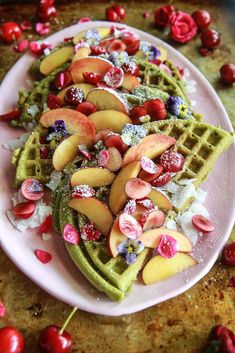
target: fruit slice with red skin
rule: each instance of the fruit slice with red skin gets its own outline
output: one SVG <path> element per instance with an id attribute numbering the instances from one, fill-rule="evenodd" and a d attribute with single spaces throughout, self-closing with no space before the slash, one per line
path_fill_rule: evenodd
<path id="1" fill-rule="evenodd" d="M 40 123 L 45 127 L 52 126 L 56 120 L 62 120 L 65 122 L 66 128 L 69 134 L 79 135 L 82 136 L 86 136 L 92 139 L 94 138 L 96 133 L 94 125 L 92 121 L 87 117 L 83 114 L 72 109 L 64 108 L 57 109 L 51 110 L 42 115 L 40 119 Z"/>
<path id="2" fill-rule="evenodd" d="M 132 122 L 130 118 L 125 114 L 121 112 L 113 110 L 100 110 L 90 115 L 89 117 L 93 122 L 97 132 L 98 132 L 105 129 L 110 129 L 115 133 L 120 133 L 122 130 L 125 124 L 131 124 Z"/>
<path id="3" fill-rule="evenodd" d="M 36 207 L 36 206 L 33 201 L 29 201 L 27 202 L 23 202 L 18 204 L 14 207 L 12 211 L 14 215 L 18 218 L 23 219 L 27 219 L 31 217 L 35 211 Z"/>
<path id="4" fill-rule="evenodd" d="M 84 184 L 86 184 L 92 187 L 98 187 L 106 185 L 110 185 L 113 181 L 115 177 L 115 174 L 108 170 L 103 168 L 95 167 L 89 167 L 87 168 L 81 168 L 72 175 L 71 180 L 71 186 L 73 187 L 77 185 Z"/>
<path id="5" fill-rule="evenodd" d="M 74 84 L 67 87 L 60 91 L 57 95 L 61 100 L 63 102 L 60 104 L 65 105 L 65 101 L 64 98 L 67 91 L 68 90 L 73 87 L 76 87 L 81 89 L 84 93 L 85 98 L 91 89 L 95 88 L 95 86 L 91 84 L 85 83 L 81 83 L 77 84 Z"/>
<path id="6" fill-rule="evenodd" d="M 30 178 L 29 178 L 25 180 L 24 181 L 21 186 L 21 190 L 22 194 L 27 200 L 34 201 L 40 200 L 44 195 L 44 190 L 43 186 L 38 180 Z"/>
<path id="7" fill-rule="evenodd" d="M 107 150 L 108 154 L 109 154 L 109 158 L 107 162 L 104 166 L 105 167 L 112 172 L 116 172 L 117 171 L 121 168 L 122 164 L 122 157 L 120 153 L 117 148 L 113 147 L 109 147 Z"/>
<path id="8" fill-rule="evenodd" d="M 161 155 L 160 159 L 160 163 L 163 167 L 164 171 L 168 172 L 172 172 L 174 173 L 178 172 L 182 170 L 184 165 L 184 157 L 178 152 L 173 151 L 171 150 L 167 150 Z"/>
<path id="9" fill-rule="evenodd" d="M 48 215 L 44 220 L 39 227 L 39 230 L 40 234 L 46 233 L 51 231 L 53 226 L 53 222 L 52 215 Z"/>
<path id="10" fill-rule="evenodd" d="M 25 346 L 24 342 L 24 338 L 20 331 L 19 331 L 15 328 L 11 326 L 6 326 L 1 328 L 0 329 L 0 344 L 1 342 L 0 351 L 2 353 L 23 353 L 24 347 Z"/>
<path id="11" fill-rule="evenodd" d="M 231 266 L 235 266 L 235 242 L 231 243 L 226 245 L 225 246 L 222 253 L 222 258 L 224 263 Z"/>
<path id="12" fill-rule="evenodd" d="M 192 223 L 193 225 L 197 230 L 202 232 L 207 233 L 211 232 L 215 230 L 215 228 L 211 221 L 209 220 L 205 217 L 201 215 L 194 215 L 192 218 Z"/>
<path id="13" fill-rule="evenodd" d="M 39 347 L 41 352 L 44 353 L 54 353 L 58 352 L 63 353 L 69 353 L 71 350 L 72 342 L 72 338 L 70 334 L 66 331 L 63 331 L 63 333 L 60 333 L 60 329 L 58 326 L 50 325 L 52 326 L 47 326 L 41 333 L 39 337 Z"/>
<path id="14" fill-rule="evenodd" d="M 110 36 L 111 31 L 111 27 L 101 27 L 97 28 L 97 30 L 99 35 L 102 39 L 108 36 L 109 34 Z M 81 39 L 85 39 L 85 37 L 87 30 L 86 30 L 84 31 L 83 31 L 79 33 L 75 36 L 74 35 L 73 42 L 75 44 L 79 43 Z"/>
<path id="15" fill-rule="evenodd" d="M 126 104 L 122 98 L 121 99 L 120 95 L 110 88 L 95 88 L 89 92 L 86 99 L 87 101 L 92 103 L 96 106 L 98 110 L 116 110 L 128 115 L 128 108 Z"/>
<path id="16" fill-rule="evenodd" d="M 165 217 L 164 213 L 160 210 L 156 210 L 154 211 L 149 213 L 143 227 L 143 230 L 146 231 L 154 228 L 158 228 L 162 226 L 164 223 Z"/>
<path id="17" fill-rule="evenodd" d="M 155 283 L 160 282 L 169 278 L 178 273 L 191 267 L 196 265 L 198 263 L 191 256 L 183 253 L 177 253 L 174 257 L 170 258 L 165 258 L 160 255 L 153 257 L 145 266 L 142 273 L 143 280 L 146 285 L 149 285 Z"/>
<path id="18" fill-rule="evenodd" d="M 137 177 L 141 167 L 139 161 L 133 161 L 133 162 L 129 164 L 123 168 L 121 170 L 114 180 L 111 187 L 109 197 L 109 204 L 111 211 L 112 209 L 113 214 L 117 214 L 124 206 L 127 201 L 127 196 L 125 192 L 125 188 L 126 184 L 129 179 Z"/>
<path id="19" fill-rule="evenodd" d="M 136 76 L 132 76 L 132 75 L 125 74 L 122 82 L 122 87 L 126 89 L 131 92 L 137 87 L 140 85 L 140 81 L 138 80 Z"/>
<path id="20" fill-rule="evenodd" d="M 156 229 L 151 229 L 144 232 L 140 238 L 140 240 L 144 245 L 146 247 L 156 249 L 161 239 L 162 235 L 166 235 L 170 236 L 175 239 L 178 243 L 178 251 L 183 252 L 191 252 L 192 250 L 192 244 L 188 238 L 181 233 L 176 231 L 170 230 L 166 228 L 154 228 Z"/>
<path id="21" fill-rule="evenodd" d="M 39 69 L 40 71 L 43 75 L 47 75 L 58 67 L 59 67 L 66 62 L 73 56 L 74 52 L 74 47 L 72 46 L 66 46 L 58 49 L 54 51 L 47 56 L 41 61 Z"/>
<path id="22" fill-rule="evenodd" d="M 128 180 L 125 187 L 125 191 L 128 197 L 132 199 L 142 199 L 146 197 L 151 193 L 152 189 L 151 184 L 148 183 L 139 178 L 134 178 L 129 180 Z"/>
<path id="23" fill-rule="evenodd" d="M 117 217 L 114 222 L 111 230 L 109 235 L 108 242 L 108 246 L 110 253 L 112 257 L 116 257 L 118 255 L 118 251 L 117 249 L 118 245 L 127 239 L 127 237 L 123 234 L 121 232 L 119 226 L 119 217 Z"/>
<path id="24" fill-rule="evenodd" d="M 158 175 L 155 179 L 151 181 L 151 183 L 153 186 L 160 187 L 165 185 L 171 180 L 171 176 L 170 172 L 166 172 L 166 173 Z"/>
<path id="25" fill-rule="evenodd" d="M 140 237 L 142 233 L 142 228 L 138 221 L 132 216 L 131 215 L 126 213 L 122 213 L 119 217 L 119 228 L 122 234 L 123 234 L 129 238 L 132 239 L 136 239 Z"/>
<path id="26" fill-rule="evenodd" d="M 163 168 L 160 164 L 155 165 L 157 166 L 157 172 L 155 174 L 151 174 L 145 171 L 146 170 L 141 170 L 139 174 L 139 177 L 143 180 L 148 182 L 152 182 L 154 180 L 159 177 L 162 172 Z"/>
<path id="27" fill-rule="evenodd" d="M 92 103 L 87 102 L 83 102 L 79 104 L 76 108 L 77 111 L 82 113 L 83 114 L 87 116 L 89 116 L 98 110 L 97 109 Z"/>
<path id="28" fill-rule="evenodd" d="M 63 89 L 68 86 L 72 84 L 73 83 L 72 78 L 72 77 L 69 71 L 61 71 L 56 75 L 54 83 L 56 88 L 59 90 Z"/>
<path id="29" fill-rule="evenodd" d="M 165 210 L 172 210 L 173 208 L 173 207 L 169 199 L 164 194 L 157 190 L 153 189 L 152 190 L 148 197 L 158 208 Z"/>
<path id="30" fill-rule="evenodd" d="M 107 71 L 113 67 L 113 64 L 107 60 L 97 57 L 88 57 L 86 58 L 82 58 L 78 60 L 71 64 L 69 70 L 71 73 L 74 83 L 79 83 L 84 82 L 83 72 L 92 72 L 99 73 L 103 76 L 105 75 Z"/>
<path id="31" fill-rule="evenodd" d="M 96 192 L 90 185 L 84 184 L 79 184 L 74 187 L 71 193 L 71 198 L 83 198 L 94 197 L 96 193 Z"/>
<path id="32" fill-rule="evenodd" d="M 123 162 L 123 166 L 124 166 L 130 163 L 135 160 L 139 160 L 142 158 L 141 157 L 145 156 L 151 159 L 154 159 L 159 156 L 170 147 L 175 144 L 176 140 L 172 137 L 164 135 L 154 134 L 152 134 L 142 139 L 140 143 L 136 145 L 129 148 L 124 156 Z"/>
<path id="33" fill-rule="evenodd" d="M 84 145 L 88 148 L 92 147 L 94 143 L 94 140 L 87 136 L 71 135 L 60 143 L 56 149 L 55 149 L 52 160 L 53 166 L 57 171 L 60 171 L 70 162 L 77 156 L 79 152 L 78 145 Z"/>
<path id="34" fill-rule="evenodd" d="M 90 197 L 92 198 L 77 199 L 73 199 L 68 202 L 68 205 L 72 208 L 76 210 L 86 216 L 87 216 L 90 221 L 90 222 L 95 224 L 98 230 L 99 230 L 106 236 L 107 236 L 111 228 L 113 222 L 113 218 L 112 214 L 107 206 L 101 201 L 95 198 Z"/>
<path id="35" fill-rule="evenodd" d="M 104 141 L 104 145 L 107 147 L 114 147 L 118 149 L 121 154 L 125 153 L 129 147 L 129 146 L 124 143 L 120 135 L 118 134 L 114 134 L 112 133 L 106 137 Z"/>

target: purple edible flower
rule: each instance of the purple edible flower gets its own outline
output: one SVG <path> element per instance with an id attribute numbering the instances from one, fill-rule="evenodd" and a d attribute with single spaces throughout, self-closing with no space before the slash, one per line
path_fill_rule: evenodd
<path id="1" fill-rule="evenodd" d="M 185 103 L 182 98 L 181 98 L 177 96 L 170 96 L 167 101 L 167 108 L 170 113 L 180 118 L 185 119 L 190 118 L 190 117 L 192 113 L 190 109 Z"/>
<path id="2" fill-rule="evenodd" d="M 49 135 L 47 139 L 47 140 L 58 139 L 59 139 L 68 135 L 68 131 L 67 133 L 65 122 L 62 120 L 56 120 L 52 126 L 48 128 Z"/>
<path id="3" fill-rule="evenodd" d="M 161 53 L 160 51 L 157 47 L 153 46 L 150 46 L 149 51 L 149 58 L 148 56 L 149 61 L 153 61 L 153 60 L 157 59 L 158 56 L 162 54 Z"/>
<path id="4" fill-rule="evenodd" d="M 137 255 L 144 250 L 144 246 L 142 242 L 138 240 L 133 240 L 127 239 L 127 240 L 118 245 L 117 249 L 120 254 L 122 254 L 123 257 L 125 261 L 128 265 L 135 262 L 137 258 Z"/>

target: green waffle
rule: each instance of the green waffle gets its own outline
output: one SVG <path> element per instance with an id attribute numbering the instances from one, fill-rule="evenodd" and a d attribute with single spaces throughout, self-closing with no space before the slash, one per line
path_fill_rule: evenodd
<path id="1" fill-rule="evenodd" d="M 37 179 L 43 183 L 45 183 L 49 181 L 51 173 L 53 169 L 51 157 L 48 156 L 48 158 L 42 159 L 40 155 L 40 148 L 43 147 L 50 149 L 50 145 L 47 143 L 43 144 L 39 142 L 47 135 L 47 129 L 45 129 L 41 126 L 39 124 L 31 134 L 26 142 L 24 148 L 15 150 L 13 156 L 14 163 L 16 167 L 16 174 L 15 181 L 16 185 L 20 185 L 25 179 L 29 178 L 33 178 Z"/>

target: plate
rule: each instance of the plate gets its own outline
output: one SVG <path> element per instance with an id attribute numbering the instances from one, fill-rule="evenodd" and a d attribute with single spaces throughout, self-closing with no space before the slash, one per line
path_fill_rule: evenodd
<path id="1" fill-rule="evenodd" d="M 1 148 L 0 190 L 1 194 L 0 205 L 0 244 L 3 250 L 21 271 L 43 289 L 55 297 L 66 303 L 92 313 L 113 316 L 133 313 L 149 307 L 176 296 L 184 292 L 200 280 L 211 268 L 217 259 L 222 248 L 228 239 L 233 227 L 235 215 L 235 190 L 233 182 L 235 173 L 235 143 L 219 159 L 209 177 L 202 187 L 208 194 L 205 205 L 209 211 L 211 220 L 215 225 L 217 231 L 203 237 L 195 246 L 193 256 L 200 262 L 196 266 L 167 280 L 157 284 L 146 286 L 139 284 L 135 284 L 133 291 L 120 303 L 113 302 L 94 288 L 83 276 L 75 266 L 69 256 L 60 238 L 55 236 L 47 241 L 43 241 L 36 231 L 32 230 L 21 233 L 12 226 L 6 216 L 5 211 L 10 208 L 10 199 L 15 191 L 13 187 L 14 171 L 10 161 L 11 153 Z M 125 26 L 139 35 L 142 40 L 165 47 L 176 65 L 189 69 L 191 79 L 197 81 L 196 92 L 188 96 L 196 102 L 194 109 L 205 116 L 204 121 L 220 126 L 229 131 L 234 131 L 224 108 L 214 90 L 202 74 L 188 60 L 172 47 L 153 36 L 137 29 Z M 11 110 L 17 99 L 18 89 L 23 86 L 29 77 L 27 71 L 35 58 L 32 54 L 27 53 L 14 65 L 4 78 L 0 88 L 0 114 Z M 81 31 L 100 26 L 109 27 L 116 24 L 108 22 L 87 22 L 87 23 L 71 26 L 51 36 L 47 39 L 51 44 L 56 45 L 65 37 L 73 36 Z M 37 260 L 34 254 L 34 248 L 40 248 L 53 253 L 53 260 L 50 264 L 44 265 Z M 19 131 L 12 129 L 1 123 L 0 134 L 1 144 L 19 135 Z"/>

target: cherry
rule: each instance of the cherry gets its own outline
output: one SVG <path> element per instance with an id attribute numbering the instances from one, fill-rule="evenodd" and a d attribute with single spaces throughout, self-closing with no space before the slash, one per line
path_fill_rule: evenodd
<path id="1" fill-rule="evenodd" d="M 121 20 L 124 20 L 125 18 L 125 14 L 126 16 L 125 11 L 125 9 L 120 5 L 115 5 L 114 7 L 113 5 L 113 10 L 115 11 Z"/>
<path id="2" fill-rule="evenodd" d="M 7 326 L 0 329 L 0 353 L 23 353 L 24 345 L 24 339 L 21 333 L 15 328 L 10 326 Z"/>
<path id="3" fill-rule="evenodd" d="M 63 103 L 60 97 L 57 96 L 53 94 L 49 94 L 47 98 L 47 99 L 46 103 L 49 109 L 55 109 L 60 108 L 63 104 Z"/>
<path id="4" fill-rule="evenodd" d="M 208 27 L 211 22 L 211 17 L 209 13 L 207 11 L 203 10 L 198 10 L 194 12 L 193 12 L 192 16 L 197 25 L 198 29 L 201 30 L 202 30 Z"/>
<path id="5" fill-rule="evenodd" d="M 192 218 L 192 223 L 195 228 L 199 231 L 206 233 L 208 233 L 214 231 L 215 228 L 211 221 L 210 221 L 205 217 L 201 215 L 194 215 Z"/>
<path id="6" fill-rule="evenodd" d="M 87 116 L 88 116 L 97 111 L 97 109 L 95 105 L 89 102 L 82 102 L 84 103 L 80 103 L 76 108 L 76 110 L 82 113 Z"/>
<path id="7" fill-rule="evenodd" d="M 20 27 L 17 23 L 13 22 L 6 22 L 2 24 L 0 31 L 0 35 L 5 42 L 10 43 L 11 43 L 17 40 L 21 37 L 22 33 L 22 31 Z"/>
<path id="8" fill-rule="evenodd" d="M 74 104 L 75 106 L 77 105 L 83 101 L 84 101 L 85 98 L 83 90 L 77 87 L 70 87 L 72 88 L 68 89 L 66 93 L 64 98 L 66 103 L 73 106 Z"/>
<path id="9" fill-rule="evenodd" d="M 57 16 L 57 12 L 55 7 L 54 6 L 50 6 L 47 4 L 40 4 L 38 9 L 38 13 L 39 17 L 42 21 L 47 21 L 51 19 L 52 18 Z"/>
<path id="10" fill-rule="evenodd" d="M 126 184 L 125 188 L 125 192 L 129 198 L 134 199 L 142 199 L 146 197 L 151 193 L 152 189 L 151 184 L 139 178 L 131 178 Z"/>
<path id="11" fill-rule="evenodd" d="M 233 84 L 235 81 L 235 64 L 230 63 L 228 64 L 224 64 L 220 69 L 220 73 L 222 82 L 226 84 Z"/>
<path id="12" fill-rule="evenodd" d="M 44 195 L 44 189 L 42 184 L 37 180 L 32 178 L 25 179 L 21 186 L 21 190 L 22 194 L 26 199 L 31 201 L 40 200 Z"/>
<path id="13" fill-rule="evenodd" d="M 59 326 L 51 325 L 47 327 L 41 332 L 39 339 L 39 347 L 41 352 L 44 353 L 69 353 L 71 348 L 72 343 L 71 336 L 68 332 L 64 331 L 61 335 Z"/>
<path id="14" fill-rule="evenodd" d="M 60 90 L 66 87 L 72 83 L 73 82 L 71 74 L 69 71 L 62 71 L 57 74 L 55 78 L 55 87 Z"/>
<path id="15" fill-rule="evenodd" d="M 165 172 L 167 173 L 162 174 L 155 179 L 151 182 L 152 185 L 158 187 L 164 186 L 166 184 L 171 180 L 171 176 L 170 172 Z"/>
<path id="16" fill-rule="evenodd" d="M 22 219 L 26 219 L 30 218 L 33 214 L 36 208 L 36 205 L 31 201 L 26 201 L 28 202 L 23 202 L 16 205 L 13 209 L 13 214 L 18 218 Z"/>
<path id="17" fill-rule="evenodd" d="M 224 247 L 222 254 L 222 258 L 224 263 L 228 265 L 235 266 L 235 242 L 228 244 Z"/>
<path id="18" fill-rule="evenodd" d="M 147 111 L 145 107 L 141 106 L 137 106 L 133 107 L 130 113 L 130 117 L 132 121 L 134 124 L 138 124 L 141 123 L 140 118 L 143 116 L 147 115 Z"/>
<path id="19" fill-rule="evenodd" d="M 85 83 L 91 84 L 95 85 L 102 80 L 102 75 L 100 73 L 92 72 L 83 72 L 83 76 Z"/>
<path id="20" fill-rule="evenodd" d="M 53 227 L 53 220 L 52 215 L 48 215 L 44 220 L 39 227 L 39 231 L 41 234 L 46 233 L 51 231 Z"/>
<path id="21" fill-rule="evenodd" d="M 150 115 L 151 119 L 151 121 L 162 120 L 166 119 L 167 113 L 164 102 L 159 99 L 153 99 L 155 100 L 151 100 L 144 103 L 143 106 L 147 111 L 147 114 Z"/>
<path id="22" fill-rule="evenodd" d="M 208 49 L 212 49 L 216 47 L 220 42 L 220 34 L 216 31 L 212 29 L 206 29 L 202 32 L 201 37 L 202 46 L 208 48 Z"/>
<path id="23" fill-rule="evenodd" d="M 104 47 L 100 46 L 92 46 L 90 47 L 91 51 L 91 55 L 93 55 L 97 56 L 103 54 L 107 53 L 106 52 L 106 49 Z"/>
<path id="24" fill-rule="evenodd" d="M 43 159 L 47 159 L 49 155 L 49 151 L 50 152 L 48 148 L 45 146 L 41 146 L 39 151 L 40 153 L 40 158 Z"/>
<path id="25" fill-rule="evenodd" d="M 118 14 L 112 9 L 114 8 L 110 8 L 106 9 L 106 19 L 109 21 L 113 22 L 117 22 L 118 20 Z"/>
<path id="26" fill-rule="evenodd" d="M 139 74 L 139 68 L 138 64 L 133 61 L 129 61 L 131 62 L 125 63 L 122 65 L 122 68 L 125 73 L 125 74 L 130 75 L 138 76 Z"/>
<path id="27" fill-rule="evenodd" d="M 161 155 L 160 159 L 160 163 L 163 167 L 164 171 L 171 172 L 178 172 L 182 170 L 183 168 L 184 163 L 184 159 L 182 155 L 178 152 L 173 151 L 171 150 L 167 150 Z"/>

